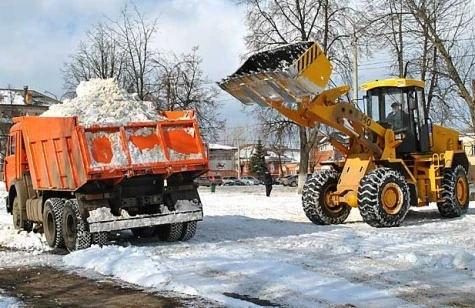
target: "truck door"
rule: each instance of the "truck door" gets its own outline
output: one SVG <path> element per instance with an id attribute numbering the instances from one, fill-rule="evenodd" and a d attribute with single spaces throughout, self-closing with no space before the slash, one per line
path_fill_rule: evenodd
<path id="1" fill-rule="evenodd" d="M 6 154 L 4 162 L 4 176 L 7 188 L 9 189 L 13 180 L 17 177 L 17 170 L 20 166 L 17 166 L 17 158 L 15 154 L 17 150 L 17 145 L 19 132 L 15 132 L 13 135 L 9 135 L 7 145 Z"/>

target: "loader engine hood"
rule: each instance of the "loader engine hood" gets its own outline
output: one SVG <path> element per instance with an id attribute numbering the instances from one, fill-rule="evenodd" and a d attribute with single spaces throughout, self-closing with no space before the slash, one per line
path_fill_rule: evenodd
<path id="1" fill-rule="evenodd" d="M 235 73 L 218 83 L 221 88 L 246 105 L 258 104 L 263 107 L 269 107 L 275 101 L 295 108 L 304 99 L 312 99 L 323 91 L 327 86 L 332 70 L 332 66 L 320 47 L 314 42 L 300 42 L 283 46 L 270 50 L 257 53 L 249 57 Z"/>

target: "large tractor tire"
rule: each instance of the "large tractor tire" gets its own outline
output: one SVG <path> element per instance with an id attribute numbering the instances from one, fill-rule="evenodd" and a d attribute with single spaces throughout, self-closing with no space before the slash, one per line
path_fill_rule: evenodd
<path id="1" fill-rule="evenodd" d="M 321 225 L 336 224 L 340 224 L 344 222 L 348 216 L 351 210 L 351 207 L 345 204 L 340 204 L 336 205 L 332 204 L 330 197 L 330 193 L 336 191 L 337 186 L 340 175 L 337 171 L 331 170 L 325 170 L 314 175 L 304 185 L 302 193 L 302 198 L 303 208 L 306 215 L 313 223 Z"/>
<path id="2" fill-rule="evenodd" d="M 31 222 L 26 220 L 24 216 L 24 214 L 21 208 L 20 200 L 18 196 L 15 196 L 13 203 L 12 212 L 14 229 L 19 230 L 23 230 L 29 232 L 31 231 L 33 226 Z"/>
<path id="3" fill-rule="evenodd" d="M 398 172 L 389 168 L 379 168 L 371 171 L 361 179 L 358 191 L 358 207 L 363 220 L 370 225 L 374 227 L 395 227 L 401 225 L 406 216 L 410 206 L 410 191 L 406 179 Z"/>
<path id="4" fill-rule="evenodd" d="M 64 248 L 64 242 L 62 232 L 62 226 L 61 221 L 64 208 L 65 204 L 60 198 L 51 198 L 46 200 L 43 211 L 43 229 L 45 237 L 49 246 L 53 248 Z"/>
<path id="5" fill-rule="evenodd" d="M 454 167 L 456 168 L 448 169 L 443 170 L 443 177 L 441 185 L 443 189 L 441 193 L 441 197 L 443 201 L 437 203 L 438 209 L 442 217 L 449 218 L 459 217 L 467 212 L 469 205 L 469 187 L 466 170 L 460 164 Z"/>
<path id="6" fill-rule="evenodd" d="M 62 223 L 63 237 L 65 245 L 68 251 L 72 252 L 73 251 L 83 249 L 90 247 L 91 243 L 91 235 L 87 227 L 87 224 L 81 215 L 77 201 L 78 200 L 73 199 L 66 201 L 64 208 L 62 218 Z"/>
<path id="7" fill-rule="evenodd" d="M 130 229 L 135 237 L 147 238 L 155 236 L 156 232 L 156 228 L 152 226 L 153 227 L 144 227 Z"/>
<path id="8" fill-rule="evenodd" d="M 156 231 L 160 239 L 164 241 L 171 242 L 179 241 L 182 237 L 184 228 L 184 223 L 175 223 L 171 224 L 161 225 L 156 227 Z"/>

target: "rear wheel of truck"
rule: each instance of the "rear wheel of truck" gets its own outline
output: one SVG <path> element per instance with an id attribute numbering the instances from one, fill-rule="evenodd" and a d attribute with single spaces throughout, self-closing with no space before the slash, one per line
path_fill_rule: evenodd
<path id="1" fill-rule="evenodd" d="M 43 211 L 43 229 L 48 245 L 53 248 L 64 248 L 64 242 L 62 234 L 62 230 L 61 219 L 64 207 L 64 203 L 61 199 L 57 198 L 51 198 L 46 200 Z"/>
<path id="2" fill-rule="evenodd" d="M 78 200 L 72 199 L 67 201 L 64 208 L 62 217 L 62 221 L 63 237 L 66 248 L 71 252 L 77 250 L 84 249 L 90 247 L 91 243 L 91 235 L 88 230 L 86 222 L 82 218 L 77 201 Z"/>
<path id="3" fill-rule="evenodd" d="M 442 217 L 447 218 L 453 218 L 461 216 L 467 212 L 469 205 L 469 187 L 466 170 L 461 165 L 457 165 L 454 169 L 445 169 L 443 172 L 443 178 L 441 184 L 443 189 L 441 193 L 442 202 L 438 202 L 437 205 L 439 211 Z"/>
<path id="4" fill-rule="evenodd" d="M 374 227 L 395 227 L 401 225 L 405 218 L 410 206 L 409 197 L 410 199 L 410 190 L 405 178 L 398 172 L 389 168 L 379 168 L 371 171 L 361 179 L 358 191 L 358 207 L 363 220 L 370 225 Z"/>
<path id="5" fill-rule="evenodd" d="M 160 239 L 164 241 L 171 242 L 177 241 L 181 239 L 183 234 L 184 227 L 184 223 L 174 223 L 172 224 L 160 225 L 156 227 L 157 233 Z"/>
<path id="6" fill-rule="evenodd" d="M 14 197 L 12 213 L 13 217 L 13 224 L 15 229 L 18 230 L 23 230 L 29 232 L 32 230 L 32 223 L 28 221 L 23 217 L 23 213 L 21 207 L 20 200 L 18 196 Z"/>
<path id="7" fill-rule="evenodd" d="M 183 241 L 187 241 L 194 237 L 197 227 L 197 222 L 195 221 L 190 221 L 192 222 L 187 222 L 183 224 L 183 228 L 182 235 L 180 239 Z"/>
<path id="8" fill-rule="evenodd" d="M 135 237 L 147 238 L 155 236 L 156 230 L 156 228 L 154 227 L 142 227 L 138 228 L 135 228 L 131 229 L 132 232 Z"/>
<path id="9" fill-rule="evenodd" d="M 340 224 L 344 222 L 348 216 L 352 208 L 345 204 L 333 204 L 330 196 L 332 192 L 336 191 L 338 180 L 340 175 L 337 171 L 331 170 L 326 170 L 317 173 L 306 182 L 302 191 L 302 198 L 303 208 L 306 215 L 313 223 L 321 225 L 336 224 Z"/>
<path id="10" fill-rule="evenodd" d="M 91 239 L 93 244 L 96 244 L 102 247 L 103 246 L 108 242 L 108 236 L 107 232 L 97 232 L 99 233 L 95 233 L 91 234 Z"/>

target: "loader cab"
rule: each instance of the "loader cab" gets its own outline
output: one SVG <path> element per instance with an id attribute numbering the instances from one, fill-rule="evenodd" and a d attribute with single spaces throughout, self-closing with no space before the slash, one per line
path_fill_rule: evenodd
<path id="1" fill-rule="evenodd" d="M 430 151 L 430 136 L 429 136 L 431 124 L 430 119 L 426 118 L 426 114 L 424 111 L 424 84 L 421 80 L 401 79 L 392 79 L 370 82 L 366 83 L 361 86 L 362 90 L 366 91 L 366 111 L 370 117 L 386 128 L 392 128 L 398 138 L 402 138 L 403 142 L 396 150 L 397 154 L 422 153 Z"/>

